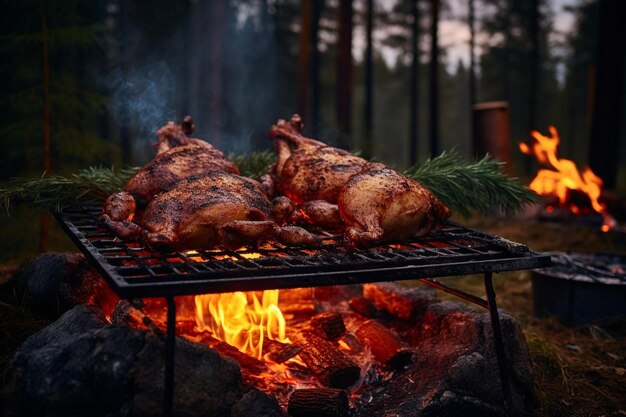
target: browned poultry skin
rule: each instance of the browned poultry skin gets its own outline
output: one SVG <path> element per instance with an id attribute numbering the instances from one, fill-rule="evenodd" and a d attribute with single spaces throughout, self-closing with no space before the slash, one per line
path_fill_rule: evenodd
<path id="1" fill-rule="evenodd" d="M 338 199 L 339 212 L 347 228 L 345 236 L 349 244 L 360 247 L 367 247 L 382 242 L 407 240 L 412 237 L 426 235 L 440 222 L 449 217 L 450 213 L 449 209 L 435 198 L 433 194 L 418 182 L 387 168 L 374 170 L 356 175 L 350 179 L 342 189 Z"/>
<path id="2" fill-rule="evenodd" d="M 243 177 L 222 172 L 212 172 L 203 177 L 185 179 L 179 182 L 171 189 L 157 196 L 147 207 L 143 216 L 143 226 L 150 234 L 147 239 L 148 243 L 155 248 L 195 248 L 216 246 L 220 241 L 220 227 L 232 221 L 269 221 L 271 226 L 271 204 L 263 195 L 258 185 L 254 181 Z"/>
<path id="3" fill-rule="evenodd" d="M 205 174 L 211 171 L 223 171 L 235 174 L 239 173 L 238 168 L 217 149 L 190 143 L 190 144 L 174 147 L 158 155 L 142 167 L 128 182 L 124 190 L 139 197 L 145 202 L 149 202 L 154 196 L 182 179 L 193 176 Z"/>
<path id="4" fill-rule="evenodd" d="M 169 190 L 157 196 L 147 207 L 143 215 L 144 237 L 145 243 L 157 250 L 171 250 L 207 248 L 219 245 L 235 248 L 257 244 L 260 240 L 275 237 L 289 245 L 319 245 L 319 239 L 300 228 L 293 229 L 277 227 L 272 217 L 272 205 L 262 191 L 259 183 L 253 180 L 224 172 L 215 171 L 198 178 L 193 177 L 180 181 Z"/>
<path id="5" fill-rule="evenodd" d="M 302 123 L 299 116 L 295 114 L 290 121 L 280 120 L 270 129 L 270 137 L 275 143 L 278 154 L 278 160 L 275 170 L 278 178 L 280 191 L 297 204 L 307 201 L 316 200 L 324 200 L 331 203 L 336 203 L 341 188 L 352 176 L 370 168 L 370 163 L 364 159 L 337 148 L 331 147 L 321 142 L 301 136 Z"/>

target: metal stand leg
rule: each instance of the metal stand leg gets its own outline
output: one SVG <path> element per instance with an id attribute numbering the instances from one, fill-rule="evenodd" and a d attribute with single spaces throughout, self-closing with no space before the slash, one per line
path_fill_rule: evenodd
<path id="1" fill-rule="evenodd" d="M 172 416 L 173 406 L 174 378 L 175 341 L 176 319 L 176 306 L 173 297 L 167 297 L 167 330 L 166 339 L 165 362 L 164 391 L 164 400 L 163 404 L 164 410 L 163 412 L 164 416 L 168 417 Z"/>
<path id="2" fill-rule="evenodd" d="M 491 321 L 493 333 L 493 337 L 498 365 L 500 373 L 501 383 L 505 404 L 505 409 L 510 412 L 512 403 L 512 399 L 509 382 L 508 373 L 501 328 L 499 316 L 495 298 L 496 297 L 492 281 L 492 272 L 487 272 L 484 276 L 484 284 Z"/>

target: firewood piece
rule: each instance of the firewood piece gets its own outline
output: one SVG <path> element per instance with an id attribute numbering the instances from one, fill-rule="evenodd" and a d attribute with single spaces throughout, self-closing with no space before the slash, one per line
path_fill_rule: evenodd
<path id="1" fill-rule="evenodd" d="M 413 353 L 399 338 L 393 331 L 387 328 L 375 320 L 368 320 L 359 327 L 355 333 L 358 339 L 364 344 L 369 347 L 376 359 L 383 364 L 385 364 L 397 369 L 401 368 L 411 361 Z"/>
<path id="2" fill-rule="evenodd" d="M 357 354 L 363 351 L 364 348 L 363 345 L 353 333 L 346 332 L 337 342 L 343 342 L 349 349 L 351 354 Z"/>
<path id="3" fill-rule="evenodd" d="M 291 417 L 344 417 L 348 415 L 349 408 L 347 395 L 343 390 L 324 388 L 313 388 L 309 389 L 297 389 L 290 395 L 288 405 L 288 412 Z"/>
<path id="4" fill-rule="evenodd" d="M 342 336 L 346 330 L 342 315 L 340 313 L 332 312 L 324 312 L 326 313 L 321 313 L 311 318 L 311 326 L 315 334 L 327 340 L 334 340 Z"/>
<path id="5" fill-rule="evenodd" d="M 217 339 L 208 332 L 196 332 L 193 336 L 189 335 L 190 340 L 204 344 L 217 351 L 224 356 L 230 357 L 231 358 L 238 362 L 241 367 L 255 374 L 260 374 L 268 370 L 267 365 L 263 362 L 238 350 L 237 348 Z"/>
<path id="6" fill-rule="evenodd" d="M 364 297 L 370 300 L 378 309 L 383 310 L 399 318 L 407 320 L 415 319 L 427 306 L 435 297 L 435 290 L 428 288 L 412 288 L 406 287 L 393 283 L 379 283 L 375 284 L 365 284 L 363 287 L 363 293 Z"/>
<path id="7" fill-rule="evenodd" d="M 376 317 L 378 313 L 377 309 L 371 301 L 361 296 L 352 298 L 349 302 L 350 307 L 356 312 L 361 315 L 368 318 L 372 318 Z"/>
<path id="8" fill-rule="evenodd" d="M 299 355 L 311 372 L 323 384 L 329 387 L 336 388 L 344 388 L 348 387 L 356 382 L 360 375 L 360 368 L 351 358 L 330 343 L 312 333 L 307 332 L 303 332 L 298 335 L 297 344 L 301 345 L 302 349 Z"/>
<path id="9" fill-rule="evenodd" d="M 268 339 L 263 340 L 263 349 L 265 353 L 265 357 L 270 360 L 276 363 L 281 363 L 285 362 L 298 354 L 302 350 L 299 346 L 292 344 L 284 343 Z"/>
<path id="10" fill-rule="evenodd" d="M 279 304 L 281 311 L 284 315 L 292 314 L 293 315 L 297 315 L 299 314 L 304 315 L 308 314 L 310 315 L 316 313 L 315 304 L 309 301 L 302 302 L 295 302 L 291 303 Z"/>
<path id="11" fill-rule="evenodd" d="M 279 306 L 282 310 L 284 304 L 296 303 L 313 302 L 313 288 L 295 288 L 293 289 L 284 289 L 280 290 L 279 297 Z"/>

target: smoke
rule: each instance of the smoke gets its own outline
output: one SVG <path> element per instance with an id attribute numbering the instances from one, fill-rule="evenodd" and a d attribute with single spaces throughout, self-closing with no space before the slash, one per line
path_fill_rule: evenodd
<path id="1" fill-rule="evenodd" d="M 280 105 L 281 73 L 275 30 L 270 8 L 267 1 L 252 1 L 247 3 L 192 2 L 184 13 L 172 13 L 176 18 L 166 19 L 159 14 L 154 16 L 154 22 L 127 22 L 126 51 L 127 70 L 115 72 L 108 86 L 112 92 L 110 109 L 119 127 L 129 135 L 134 162 L 141 163 L 152 157 L 153 153 L 149 143 L 154 141 L 154 131 L 170 120 L 176 120 L 188 113 L 194 118 L 197 129 L 194 136 L 204 139 L 228 153 L 244 153 L 271 146 L 266 133 L 278 117 L 289 117 L 293 110 Z"/>
<path id="2" fill-rule="evenodd" d="M 175 80 L 167 65 L 163 62 L 159 62 L 153 65 L 145 66 L 127 73 L 118 72 L 113 78 L 111 87 L 113 92 L 110 103 L 110 110 L 119 126 L 132 132 L 132 151 L 144 160 L 150 149 L 149 143 L 154 142 L 154 132 L 168 120 L 174 120 L 176 115 L 174 100 L 176 89 Z"/>

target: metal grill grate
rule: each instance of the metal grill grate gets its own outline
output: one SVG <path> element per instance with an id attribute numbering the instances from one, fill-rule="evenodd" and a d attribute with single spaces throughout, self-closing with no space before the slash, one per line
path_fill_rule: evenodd
<path id="1" fill-rule="evenodd" d="M 96 266 L 119 295 L 126 298 L 168 296 L 191 294 L 333 285 L 459 275 L 535 268 L 549 265 L 550 257 L 533 252 L 525 246 L 455 224 L 449 223 L 427 237 L 400 244 L 391 244 L 363 250 L 349 249 L 329 235 L 319 249 L 289 248 L 277 243 L 266 244 L 256 249 L 238 250 L 217 249 L 168 253 L 154 253 L 137 242 L 119 240 L 109 232 L 96 225 L 102 209 L 98 206 L 75 206 L 57 214 L 58 221 L 75 243 Z"/>

